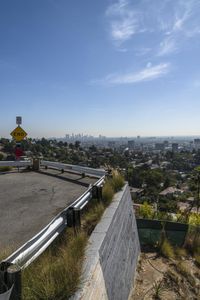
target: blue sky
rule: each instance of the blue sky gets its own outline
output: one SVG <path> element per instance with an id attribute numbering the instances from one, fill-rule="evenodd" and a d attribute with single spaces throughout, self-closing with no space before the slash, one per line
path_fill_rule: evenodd
<path id="1" fill-rule="evenodd" d="M 200 17 L 200 0 L 194 0 L 89 0 L 0 0 L 0 136 L 8 137 L 15 125 L 15 115 L 23 116 L 23 127 L 31 137 L 60 137 L 68 133 L 86 133 L 96 135 L 118 136 L 187 135 L 200 135 L 200 129 Z"/>

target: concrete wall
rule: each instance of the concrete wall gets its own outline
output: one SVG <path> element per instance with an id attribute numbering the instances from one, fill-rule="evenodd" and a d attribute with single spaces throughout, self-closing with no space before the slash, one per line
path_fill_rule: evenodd
<path id="1" fill-rule="evenodd" d="M 89 244 L 86 252 L 86 256 L 84 266 L 83 282 L 82 287 L 75 295 L 72 299 L 93 300 L 103 299 L 114 300 L 127 300 L 132 287 L 138 258 L 140 252 L 140 248 L 136 224 L 130 192 L 127 184 L 123 189 L 123 190 L 116 194 L 113 201 L 110 206 L 106 209 L 100 222 L 96 227 L 89 240 Z"/>

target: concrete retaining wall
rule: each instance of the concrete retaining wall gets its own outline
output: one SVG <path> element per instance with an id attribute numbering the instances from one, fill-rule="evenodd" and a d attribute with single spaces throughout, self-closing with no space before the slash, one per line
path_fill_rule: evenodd
<path id="1" fill-rule="evenodd" d="M 132 286 L 133 282 L 140 249 L 136 223 L 132 203 L 129 187 L 126 185 L 123 190 L 116 194 L 113 201 L 110 206 L 106 209 L 100 222 L 96 227 L 89 240 L 89 244 L 86 252 L 86 256 L 84 266 L 83 282 L 82 287 L 71 299 L 94 300 L 102 299 L 115 300 L 124 300 L 128 299 Z"/>

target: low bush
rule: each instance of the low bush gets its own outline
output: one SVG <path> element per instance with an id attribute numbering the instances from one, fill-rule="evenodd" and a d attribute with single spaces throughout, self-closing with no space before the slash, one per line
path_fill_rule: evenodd
<path id="1" fill-rule="evenodd" d="M 152 219 L 154 214 L 154 212 L 152 206 L 150 205 L 145 201 L 140 207 L 139 210 L 139 216 L 146 219 Z"/>

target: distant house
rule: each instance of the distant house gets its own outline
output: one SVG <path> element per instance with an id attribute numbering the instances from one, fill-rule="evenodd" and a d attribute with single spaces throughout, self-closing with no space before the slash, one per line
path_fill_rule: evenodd
<path id="1" fill-rule="evenodd" d="M 173 195 L 174 196 L 182 194 L 184 191 L 180 189 L 178 189 L 175 187 L 169 187 L 167 188 L 161 192 L 160 191 L 159 196 L 164 196 L 162 197 L 171 196 Z"/>
<path id="2" fill-rule="evenodd" d="M 177 205 L 180 211 L 183 212 L 186 210 L 188 210 L 192 207 L 191 206 L 189 203 L 183 202 L 178 202 Z M 191 212 L 196 213 L 199 213 L 200 215 L 200 210 L 199 212 L 197 211 L 197 207 L 195 205 L 191 210 Z"/>
<path id="3" fill-rule="evenodd" d="M 144 193 L 144 189 L 137 188 L 131 187 L 130 188 L 130 192 L 133 200 L 141 197 L 141 195 L 142 197 Z"/>

